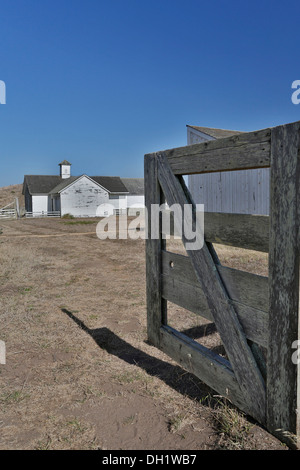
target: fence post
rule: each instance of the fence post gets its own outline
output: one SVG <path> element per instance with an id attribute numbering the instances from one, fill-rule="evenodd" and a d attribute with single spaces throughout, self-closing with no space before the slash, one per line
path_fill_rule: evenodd
<path id="1" fill-rule="evenodd" d="M 16 214 L 16 218 L 19 218 L 20 216 L 19 200 L 16 196 L 15 200 Z"/>
<path id="2" fill-rule="evenodd" d="M 299 316 L 299 189 L 299 122 L 273 128 L 271 136 L 270 208 L 269 285 L 269 340 L 267 364 L 267 426 L 270 431 L 289 444 L 296 443 L 296 436 L 299 432 L 299 416 L 297 412 L 300 406 L 298 381 L 299 367 L 292 359 L 294 342 L 298 340 Z"/>
<path id="3" fill-rule="evenodd" d="M 156 239 L 152 239 L 151 232 L 153 224 L 157 223 L 161 224 L 161 220 L 152 220 L 151 215 L 151 208 L 152 204 L 161 204 L 161 190 L 158 182 L 157 169 L 157 159 L 156 154 L 145 155 L 145 172 L 144 177 L 145 189 L 146 225 L 146 264 L 147 286 L 147 304 L 148 340 L 154 345 L 159 347 L 160 343 L 160 331 L 161 325 L 166 319 L 166 301 L 162 298 L 161 291 L 161 251 L 164 245 L 164 241 L 162 240 L 160 226 L 158 232 L 160 236 Z"/>

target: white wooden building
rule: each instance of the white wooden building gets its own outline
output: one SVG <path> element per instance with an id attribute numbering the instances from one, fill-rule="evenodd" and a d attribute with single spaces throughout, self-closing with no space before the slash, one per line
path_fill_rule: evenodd
<path id="1" fill-rule="evenodd" d="M 126 197 L 127 201 L 128 215 L 135 215 L 143 210 L 145 205 L 144 186 L 144 178 L 121 178 L 121 179 L 128 191 L 128 193 Z"/>
<path id="2" fill-rule="evenodd" d="M 69 214 L 75 217 L 100 217 L 118 214 L 127 213 L 133 204 L 137 208 L 144 209 L 144 182 L 143 178 L 126 178 L 122 179 L 117 176 L 89 176 L 84 174 L 79 176 L 71 176 L 71 164 L 65 160 L 59 164 L 60 168 L 60 175 L 24 175 L 23 192 L 25 199 L 25 207 L 26 213 L 33 216 L 48 215 L 54 214 L 63 216 Z"/>
<path id="3" fill-rule="evenodd" d="M 240 170 L 229 172 L 219 172 L 188 176 L 188 185 L 192 196 L 195 203 L 200 203 L 204 204 L 204 210 L 208 212 L 242 213 L 269 215 L 269 168 L 264 169 Z M 240 131 L 227 130 L 187 125 L 187 144 L 189 145 L 206 141 L 227 137 L 241 133 Z"/>

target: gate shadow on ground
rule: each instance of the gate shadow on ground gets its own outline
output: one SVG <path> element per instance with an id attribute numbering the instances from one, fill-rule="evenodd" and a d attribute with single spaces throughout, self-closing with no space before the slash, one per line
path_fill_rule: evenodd
<path id="1" fill-rule="evenodd" d="M 62 312 L 66 314 L 71 319 L 84 331 L 91 336 L 99 347 L 129 364 L 134 365 L 146 371 L 149 375 L 157 377 L 175 390 L 183 395 L 195 400 L 201 401 L 202 405 L 217 406 L 219 402 L 219 398 L 214 400 L 213 396 L 217 393 L 211 389 L 197 378 L 197 377 L 178 366 L 174 365 L 152 356 L 134 347 L 119 337 L 109 329 L 105 327 L 94 329 L 89 328 L 69 310 L 63 308 Z"/>
<path id="2" fill-rule="evenodd" d="M 190 338 L 196 341 L 198 339 L 217 333 L 217 330 L 214 323 L 207 323 L 209 324 L 199 325 L 182 331 L 180 332 L 184 334 Z M 225 353 L 224 345 L 220 344 L 212 347 L 209 347 L 210 350 L 216 354 L 225 356 L 223 355 L 227 354 Z"/>

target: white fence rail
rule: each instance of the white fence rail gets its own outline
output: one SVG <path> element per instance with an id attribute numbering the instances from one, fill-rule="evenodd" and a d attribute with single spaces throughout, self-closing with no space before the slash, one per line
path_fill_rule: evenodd
<path id="1" fill-rule="evenodd" d="M 0 219 L 13 219 L 17 218 L 17 211 L 14 209 L 0 209 Z"/>
<path id="2" fill-rule="evenodd" d="M 25 215 L 26 218 L 41 218 L 56 217 L 60 217 L 61 215 L 60 211 L 48 211 L 46 212 L 26 212 Z"/>
<path id="3" fill-rule="evenodd" d="M 15 219 L 18 217 L 19 209 L 18 198 L 16 198 L 14 202 L 12 202 L 1 208 L 0 209 L 0 219 Z"/>

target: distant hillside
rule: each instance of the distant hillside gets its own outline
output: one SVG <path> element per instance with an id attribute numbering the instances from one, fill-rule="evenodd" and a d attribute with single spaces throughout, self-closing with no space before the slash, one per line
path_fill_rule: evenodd
<path id="1" fill-rule="evenodd" d="M 12 185 L 4 187 L 0 187 L 0 208 L 1 208 L 15 201 L 15 198 L 18 197 L 19 201 L 20 208 L 25 206 L 24 200 L 24 196 L 22 194 L 22 189 L 23 185 L 21 184 L 15 184 L 17 185 Z"/>

